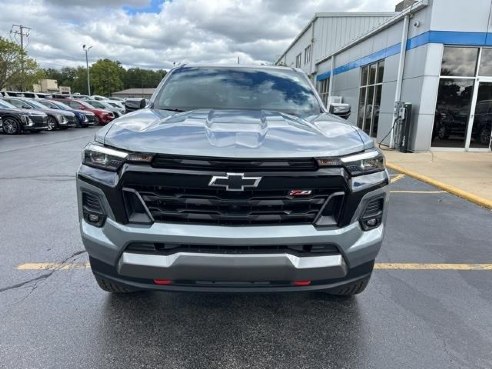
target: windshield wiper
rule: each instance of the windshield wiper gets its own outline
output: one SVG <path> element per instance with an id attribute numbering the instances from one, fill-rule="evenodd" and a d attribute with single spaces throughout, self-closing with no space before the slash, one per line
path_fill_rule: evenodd
<path id="1" fill-rule="evenodd" d="M 186 111 L 178 108 L 160 108 L 158 109 L 163 110 L 177 112 L 184 112 Z"/>

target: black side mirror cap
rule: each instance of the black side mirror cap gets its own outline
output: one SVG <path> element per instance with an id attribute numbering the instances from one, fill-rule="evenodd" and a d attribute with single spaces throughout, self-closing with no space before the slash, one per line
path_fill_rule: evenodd
<path id="1" fill-rule="evenodd" d="M 146 107 L 147 106 L 147 102 L 146 99 L 141 99 L 140 104 L 140 109 L 142 109 Z"/>

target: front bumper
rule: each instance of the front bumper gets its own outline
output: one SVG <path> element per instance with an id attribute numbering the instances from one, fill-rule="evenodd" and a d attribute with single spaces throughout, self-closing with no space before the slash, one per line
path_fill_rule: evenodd
<path id="1" fill-rule="evenodd" d="M 24 129 L 27 131 L 43 131 L 48 129 L 48 126 L 46 125 L 38 125 L 34 126 L 24 126 Z"/>
<path id="2" fill-rule="evenodd" d="M 68 121 L 59 121 L 58 123 L 60 127 L 66 128 L 70 128 L 77 127 L 77 123 L 76 121 L 72 121 L 66 120 Z"/>
<path id="3" fill-rule="evenodd" d="M 35 116 L 36 117 L 31 117 L 30 121 L 23 123 L 23 129 L 27 131 L 39 131 L 46 130 L 48 129 L 47 116 L 43 117 Z"/>
<path id="4" fill-rule="evenodd" d="M 77 177 L 80 210 L 82 208 L 80 194 L 82 190 L 98 193 L 108 217 L 102 228 L 88 224 L 80 213 L 80 225 L 83 243 L 89 254 L 94 273 L 118 283 L 138 289 L 222 291 L 281 291 L 327 289 L 342 285 L 370 275 L 372 264 L 380 249 L 384 233 L 384 222 L 377 228 L 364 232 L 357 220 L 369 200 L 377 196 L 384 196 L 388 200 L 387 187 L 380 187 L 365 194 L 354 214 L 353 221 L 345 227 L 324 229 L 310 224 L 273 226 L 226 226 L 162 223 L 157 222 L 150 225 L 122 224 L 115 221 L 103 190 Z M 335 245 L 338 252 L 329 255 L 311 256 L 298 256 L 288 253 L 260 254 L 233 254 L 180 252 L 169 255 L 145 254 L 126 250 L 129 245 L 138 242 L 192 245 L 249 246 L 279 246 L 304 244 L 315 245 Z M 153 279 L 173 280 L 173 285 L 154 285 Z M 292 281 L 309 280 L 312 284 L 303 287 L 293 286 Z"/>

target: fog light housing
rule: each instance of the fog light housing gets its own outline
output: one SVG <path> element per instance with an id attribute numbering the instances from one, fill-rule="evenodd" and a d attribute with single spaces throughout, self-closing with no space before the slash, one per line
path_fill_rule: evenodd
<path id="1" fill-rule="evenodd" d="M 384 197 L 379 197 L 369 201 L 366 205 L 362 214 L 359 220 L 361 226 L 364 231 L 370 230 L 378 227 L 382 224 L 384 205 Z"/>
<path id="2" fill-rule="evenodd" d="M 106 219 L 106 214 L 101 204 L 99 196 L 93 193 L 83 192 L 82 194 L 82 198 L 83 216 L 86 222 L 94 226 L 98 227 L 102 227 Z"/>

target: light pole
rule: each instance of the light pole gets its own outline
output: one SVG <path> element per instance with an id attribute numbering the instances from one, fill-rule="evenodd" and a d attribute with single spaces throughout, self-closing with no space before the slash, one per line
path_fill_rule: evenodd
<path id="1" fill-rule="evenodd" d="M 91 95 L 90 84 L 89 66 L 88 63 L 88 52 L 92 47 L 93 46 L 86 47 L 85 43 L 83 46 L 83 50 L 85 51 L 86 62 L 87 74 L 87 85 L 88 93 L 89 97 Z"/>

